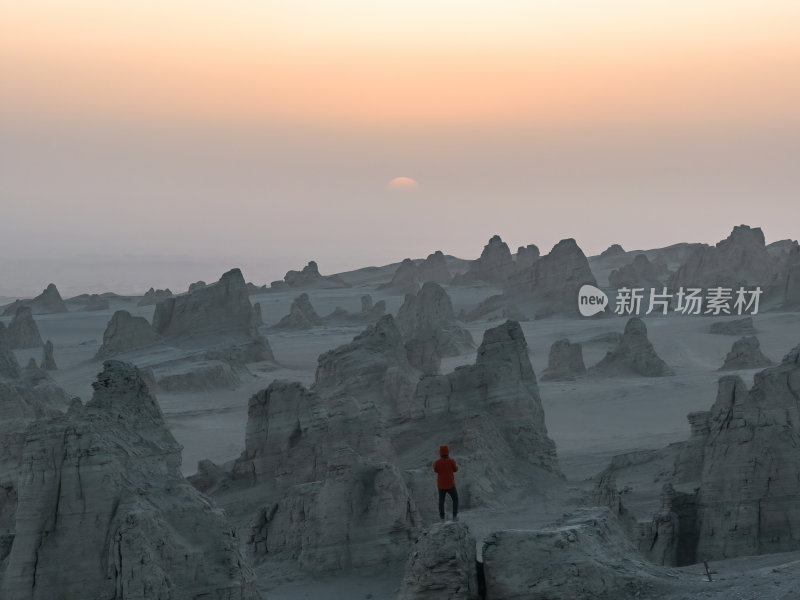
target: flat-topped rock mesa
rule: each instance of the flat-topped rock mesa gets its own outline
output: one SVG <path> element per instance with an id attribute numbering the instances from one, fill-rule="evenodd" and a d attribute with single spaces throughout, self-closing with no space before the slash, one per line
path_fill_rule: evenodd
<path id="1" fill-rule="evenodd" d="M 154 332 L 146 317 L 132 316 L 127 310 L 117 310 L 109 321 L 103 335 L 103 343 L 96 354 L 95 358 L 100 359 L 108 358 L 149 347 L 161 342 L 163 338 Z"/>
<path id="2" fill-rule="evenodd" d="M 597 285 L 590 268 L 588 260 L 573 238 L 559 241 L 548 254 L 535 261 L 529 268 L 520 270 L 513 274 L 506 282 L 504 296 L 509 297 L 525 296 L 532 298 L 536 319 L 558 314 L 578 315 L 578 291 L 583 284 Z"/>
<path id="3" fill-rule="evenodd" d="M 627 253 L 620 244 L 615 243 L 611 245 L 598 256 L 605 258 L 617 256 Z"/>
<path id="4" fill-rule="evenodd" d="M 449 284 L 452 279 L 452 275 L 449 270 L 445 256 L 441 250 L 438 250 L 433 253 L 428 255 L 425 260 L 417 265 L 419 276 L 419 280 L 421 284 L 429 281 L 444 285 Z"/>
<path id="5" fill-rule="evenodd" d="M 726 357 L 723 365 L 719 371 L 744 369 L 761 368 L 770 366 L 774 363 L 762 353 L 759 340 L 756 336 L 746 336 L 739 339 L 734 342 L 730 351 Z"/>
<path id="6" fill-rule="evenodd" d="M 323 324 L 323 319 L 317 314 L 310 301 L 308 294 L 304 292 L 295 298 L 291 305 L 289 314 L 283 317 L 273 328 L 279 330 L 303 330 L 312 328 Z"/>
<path id="7" fill-rule="evenodd" d="M 380 285 L 378 289 L 383 290 L 389 290 L 404 294 L 416 294 L 419 289 L 421 282 L 419 267 L 409 258 L 405 258 L 396 269 L 390 282 Z"/>
<path id="8" fill-rule="evenodd" d="M 2 580 L 2 597 L 42 599 L 60 597 L 81 598 L 208 597 L 243 600 L 258 597 L 249 584 L 247 562 L 239 553 L 236 540 L 221 511 L 184 479 L 179 470 L 181 449 L 164 422 L 159 406 L 136 367 L 108 360 L 94 385 L 94 397 L 85 405 L 73 403 L 67 415 L 39 422 L 27 431 L 21 467 L 30 476 L 20 478 L 14 535 Z"/>
<path id="9" fill-rule="evenodd" d="M 19 349 L 37 348 L 42 347 L 43 343 L 38 327 L 33 317 L 31 306 L 19 306 L 16 311 L 15 314 L 8 327 L 8 341 L 10 348 Z"/>
<path id="10" fill-rule="evenodd" d="M 345 281 L 336 275 L 328 276 L 321 275 L 316 261 L 310 261 L 301 271 L 290 270 L 286 273 L 283 281 L 286 286 L 293 287 L 308 287 L 339 288 L 344 288 L 351 287 Z M 283 287 L 274 283 L 270 286 L 277 289 Z"/>
<path id="11" fill-rule="evenodd" d="M 42 370 L 49 371 L 58 370 L 56 362 L 54 358 L 54 348 L 53 343 L 49 340 L 47 340 L 44 345 L 40 366 Z"/>
<path id="12" fill-rule="evenodd" d="M 508 246 L 499 235 L 494 235 L 485 246 L 479 258 L 471 262 L 465 273 L 454 276 L 452 281 L 453 285 L 464 285 L 479 282 L 492 283 L 498 285 L 503 285 L 514 270 L 514 261 Z"/>
<path id="13" fill-rule="evenodd" d="M 743 336 L 744 335 L 751 335 L 755 333 L 753 318 L 749 316 L 739 319 L 729 319 L 712 323 L 709 329 L 709 333 L 715 334 Z"/>
<path id="14" fill-rule="evenodd" d="M 18 300 L 5 307 L 2 316 L 13 316 L 18 308 L 22 306 L 28 306 L 34 315 L 62 313 L 68 312 L 67 307 L 54 283 L 50 283 L 40 295 L 32 299 L 24 300 Z"/>
<path id="15" fill-rule="evenodd" d="M 772 257 L 766 247 L 763 231 L 759 228 L 751 228 L 745 224 L 733 228 L 729 237 L 712 247 L 703 245 L 695 248 L 669 280 L 668 288 L 676 290 L 689 287 L 705 289 L 719 286 L 735 288 L 742 285 L 768 284 L 776 265 L 776 259 Z"/>
<path id="16" fill-rule="evenodd" d="M 612 270 L 608 277 L 610 287 L 618 289 L 623 287 L 632 288 L 655 288 L 664 287 L 671 273 L 665 264 L 657 259 L 651 262 L 645 254 L 637 254 L 632 262 L 617 269 Z"/>
<path id="17" fill-rule="evenodd" d="M 412 365 L 428 374 L 438 373 L 442 357 L 457 356 L 474 348 L 474 342 L 470 333 L 456 323 L 451 300 L 447 293 L 439 284 L 427 281 L 417 295 L 408 294 L 397 315 L 397 325 L 404 337 L 409 361 Z"/>
<path id="18" fill-rule="evenodd" d="M 565 337 L 554 342 L 551 346 L 548 359 L 548 367 L 542 372 L 541 379 L 544 381 L 568 381 L 572 380 L 576 377 L 586 373 L 586 368 L 583 360 L 582 347 L 580 343 L 572 343 Z"/>
<path id="19" fill-rule="evenodd" d="M 138 302 L 136 305 L 140 307 L 145 306 L 156 305 L 167 299 L 175 297 L 169 288 L 163 290 L 159 289 L 157 290 L 151 287 Z"/>
<path id="20" fill-rule="evenodd" d="M 657 354 L 647 335 L 647 327 L 639 317 L 632 317 L 627 322 L 622 336 L 617 344 L 600 362 L 589 369 L 589 374 L 598 376 L 639 375 L 647 377 L 657 377 L 675 374 Z"/>
<path id="21" fill-rule="evenodd" d="M 530 245 L 518 247 L 516 255 L 514 257 L 514 270 L 517 271 L 523 270 L 528 268 L 540 258 L 540 251 L 537 245 L 533 244 L 528 244 Z"/>
<path id="22" fill-rule="evenodd" d="M 422 533 L 411 548 L 397 600 L 437 600 L 443 598 L 469 600 L 477 600 L 481 598 L 476 567 L 477 563 L 476 542 L 467 525 L 460 521 L 433 525 Z"/>
<path id="23" fill-rule="evenodd" d="M 239 269 L 232 269 L 222 275 L 219 281 L 181 296 L 169 298 L 156 305 L 152 326 L 154 331 L 165 339 L 173 342 L 195 337 L 224 335 L 234 337 L 253 338 L 257 336 L 257 328 L 260 324 L 259 313 L 251 304 L 243 276 Z"/>

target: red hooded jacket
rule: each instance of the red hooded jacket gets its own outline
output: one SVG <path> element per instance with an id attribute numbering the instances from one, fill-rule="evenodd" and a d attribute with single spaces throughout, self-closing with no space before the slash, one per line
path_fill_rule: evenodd
<path id="1" fill-rule="evenodd" d="M 437 487 L 440 489 L 450 489 L 455 487 L 454 473 L 459 470 L 455 461 L 449 457 L 449 448 L 446 446 L 440 446 L 440 454 L 441 458 L 434 462 L 434 470 L 437 474 Z"/>

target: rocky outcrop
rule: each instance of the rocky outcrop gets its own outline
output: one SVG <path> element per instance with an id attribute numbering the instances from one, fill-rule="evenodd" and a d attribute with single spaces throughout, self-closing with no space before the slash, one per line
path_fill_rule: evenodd
<path id="1" fill-rule="evenodd" d="M 481 597 L 479 592 L 476 565 L 476 542 L 467 525 L 459 522 L 452 522 L 444 524 L 436 524 L 424 531 L 411 548 L 397 600 L 477 600 Z"/>
<path id="2" fill-rule="evenodd" d="M 351 287 L 343 280 L 337 276 L 322 276 L 315 261 L 311 261 L 300 271 L 291 270 L 286 273 L 283 282 L 290 287 L 300 287 L 317 286 L 338 288 L 339 287 Z M 270 287 L 278 289 L 280 285 L 276 286 L 274 282 Z"/>
<path id="3" fill-rule="evenodd" d="M 50 283 L 40 295 L 28 300 L 18 300 L 6 307 L 2 316 L 11 316 L 16 314 L 17 309 L 23 306 L 29 307 L 34 315 L 61 313 L 68 312 L 67 307 L 54 283 Z"/>
<path id="4" fill-rule="evenodd" d="M 429 281 L 444 285 L 450 283 L 452 277 L 447 266 L 446 259 L 442 251 L 438 250 L 429 255 L 417 266 L 419 283 L 422 284 Z"/>
<path id="5" fill-rule="evenodd" d="M 251 337 L 257 335 L 256 329 L 259 323 L 259 315 L 250 302 L 243 276 L 239 269 L 233 269 L 223 274 L 219 281 L 182 296 L 167 299 L 157 305 L 153 317 L 153 331 L 168 340 L 182 341 L 195 337 L 216 336 L 221 334 L 229 336 L 236 335 Z"/>
<path id="6" fill-rule="evenodd" d="M 13 318 L 8 327 L 8 342 L 11 348 L 18 349 L 38 348 L 42 346 L 43 342 L 37 325 L 33 318 L 33 314 L 30 306 L 20 306 L 17 310 Z"/>
<path id="7" fill-rule="evenodd" d="M 442 357 L 458 355 L 474 347 L 471 334 L 456 323 L 450 298 L 441 286 L 433 282 L 426 282 L 418 294 L 406 296 L 405 301 L 398 311 L 397 324 L 405 339 L 409 361 L 412 365 L 429 374 L 438 372 Z"/>
<path id="8" fill-rule="evenodd" d="M 752 317 L 746 317 L 741 319 L 727 320 L 712 323 L 708 331 L 713 334 L 732 335 L 742 336 L 754 334 L 755 331 Z"/>
<path id="9" fill-rule="evenodd" d="M 526 269 L 532 266 L 540 257 L 540 249 L 534 244 L 528 244 L 530 245 L 518 247 L 515 259 L 515 271 L 518 271 Z"/>
<path id="10" fill-rule="evenodd" d="M 488 536 L 483 544 L 483 559 L 486 587 L 486 597 L 498 600 L 569 600 L 595 598 L 621 599 L 645 597 L 662 597 L 674 584 L 674 575 L 645 561 L 629 540 L 615 515 L 607 509 L 590 508 L 580 510 L 563 518 L 552 527 L 527 531 L 521 530 L 498 531 Z"/>
<path id="11" fill-rule="evenodd" d="M 675 374 L 656 353 L 647 336 L 647 329 L 643 321 L 637 317 L 632 317 L 626 324 L 623 334 L 618 344 L 596 365 L 589 369 L 589 374 L 601 376 L 630 375 L 638 375 L 648 377 L 657 377 Z"/>
<path id="12" fill-rule="evenodd" d="M 586 373 L 586 368 L 583 361 L 582 346 L 578 343 L 572 343 L 565 337 L 554 342 L 551 346 L 549 353 L 548 366 L 542 374 L 542 380 L 553 380 L 564 381 L 573 380 L 575 377 Z"/>
<path id="13" fill-rule="evenodd" d="M 479 282 L 484 282 L 503 285 L 514 270 L 514 262 L 509 248 L 499 235 L 494 235 L 484 248 L 479 258 L 471 262 L 467 271 L 454 277 L 453 285 L 461 285 Z"/>
<path id="14" fill-rule="evenodd" d="M 93 399 L 84 406 L 74 403 L 67 415 L 38 423 L 27 431 L 21 469 L 29 475 L 20 479 L 15 535 L 2 584 L 3 597 L 41 599 L 60 597 L 81 598 L 194 598 L 201 595 L 221 599 L 257 598 L 249 583 L 247 567 L 237 548 L 237 542 L 222 513 L 180 475 L 180 448 L 165 424 L 159 406 L 135 367 L 109 360 L 95 382 Z"/>
<path id="15" fill-rule="evenodd" d="M 138 307 L 156 305 L 170 298 L 174 297 L 173 293 L 168 288 L 163 290 L 159 289 L 157 290 L 151 287 L 140 300 L 137 305 Z"/>
<path id="16" fill-rule="evenodd" d="M 721 286 L 735 288 L 741 285 L 767 284 L 776 263 L 766 247 L 763 231 L 759 228 L 751 228 L 745 225 L 735 226 L 730 236 L 713 247 L 705 246 L 695 247 L 680 267 L 670 278 L 668 288 L 676 290 L 682 287 L 687 288 L 691 287 L 705 289 Z"/>
<path id="17" fill-rule="evenodd" d="M 302 330 L 323 324 L 322 318 L 317 314 L 312 305 L 307 293 L 302 293 L 293 300 L 289 314 L 282 318 L 274 328 L 280 330 Z"/>
<path id="18" fill-rule="evenodd" d="M 620 244 L 612 244 L 612 245 L 602 252 L 601 251 L 600 257 L 605 258 L 617 256 L 624 254 L 626 252 Z"/>
<path id="19" fill-rule="evenodd" d="M 49 339 L 44 343 L 42 358 L 40 364 L 41 369 L 48 371 L 52 371 L 58 369 L 57 365 L 54 359 L 54 349 L 53 344 Z"/>
<path id="20" fill-rule="evenodd" d="M 390 290 L 404 294 L 416 294 L 421 283 L 419 270 L 416 264 L 410 258 L 406 258 L 400 264 L 394 273 L 391 281 L 380 286 L 379 289 L 385 289 Z"/>
<path id="21" fill-rule="evenodd" d="M 204 391 L 220 389 L 234 390 L 240 385 L 240 378 L 230 364 L 219 360 L 203 360 L 173 367 L 166 366 L 155 369 L 154 373 L 158 387 L 166 392 Z"/>
<path id="22" fill-rule="evenodd" d="M 608 277 L 610 287 L 618 289 L 625 287 L 630 288 L 651 288 L 663 287 L 668 279 L 670 272 L 664 263 L 657 260 L 652 262 L 643 254 L 637 254 L 632 262 L 617 269 L 612 270 Z"/>
<path id="23" fill-rule="evenodd" d="M 790 247 L 784 260 L 782 260 L 776 276 L 776 294 L 781 300 L 781 306 L 786 309 L 797 310 L 800 306 L 800 247 L 796 241 Z"/>
<path id="24" fill-rule="evenodd" d="M 772 361 L 761 352 L 759 339 L 755 336 L 748 336 L 741 338 L 735 342 L 726 357 L 723 366 L 719 369 L 720 371 L 729 370 L 761 368 L 772 365 Z"/>
<path id="25" fill-rule="evenodd" d="M 523 295 L 532 298 L 535 308 L 535 318 L 541 318 L 556 314 L 578 315 L 578 291 L 583 284 L 597 285 L 586 257 L 573 238 L 560 241 L 549 253 L 536 261 L 528 268 L 515 272 L 505 285 L 505 295 L 513 297 Z"/>
<path id="26" fill-rule="evenodd" d="M 353 313 L 349 312 L 341 307 L 337 307 L 332 313 L 322 318 L 323 323 L 327 325 L 364 325 L 372 323 L 376 321 L 386 314 L 386 302 L 383 300 L 374 303 L 371 295 L 365 295 L 361 297 L 361 312 Z"/>
<path id="27" fill-rule="evenodd" d="M 11 348 L 8 336 L 8 332 L 4 323 L 0 322 L 0 379 L 17 379 L 21 374 L 20 366 Z"/>
<path id="28" fill-rule="evenodd" d="M 188 292 L 190 293 L 197 290 L 204 288 L 207 285 L 205 281 L 201 280 L 198 281 L 190 284 L 188 288 Z"/>
<path id="29" fill-rule="evenodd" d="M 120 310 L 115 312 L 105 329 L 103 336 L 103 342 L 97 353 L 95 358 L 100 359 L 107 358 L 134 351 L 151 346 L 160 342 L 162 338 L 154 332 L 149 322 L 143 317 L 134 317 L 126 310 Z"/>

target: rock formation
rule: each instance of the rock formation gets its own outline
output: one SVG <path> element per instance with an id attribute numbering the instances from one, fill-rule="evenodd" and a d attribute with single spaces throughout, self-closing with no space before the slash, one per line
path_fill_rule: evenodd
<path id="1" fill-rule="evenodd" d="M 623 287 L 632 288 L 656 288 L 664 286 L 670 273 L 665 264 L 657 260 L 652 262 L 643 254 L 637 254 L 632 262 L 617 269 L 612 270 L 609 276 L 609 286 L 618 289 Z"/>
<path id="2" fill-rule="evenodd" d="M 612 245 L 602 252 L 601 251 L 600 257 L 605 258 L 617 256 L 625 254 L 625 250 L 623 248 L 620 244 L 612 244 Z"/>
<path id="3" fill-rule="evenodd" d="M 207 285 L 205 281 L 201 280 L 198 281 L 190 284 L 188 290 L 189 293 L 203 288 Z"/>
<path id="4" fill-rule="evenodd" d="M 417 266 L 418 270 L 418 276 L 420 284 L 430 281 L 443 285 L 450 283 L 452 277 L 449 271 L 444 254 L 439 249 L 433 253 L 429 255 Z"/>
<path id="5" fill-rule="evenodd" d="M 156 290 L 151 287 L 140 300 L 137 305 L 140 306 L 145 306 L 156 305 L 167 299 L 175 297 L 173 294 L 168 288 L 163 290 L 161 289 Z"/>
<path id="6" fill-rule="evenodd" d="M 274 328 L 281 330 L 298 330 L 309 329 L 312 327 L 322 325 L 323 321 L 313 308 L 307 293 L 302 293 L 293 300 L 289 314 L 282 318 Z"/>
<path id="7" fill-rule="evenodd" d="M 530 244 L 527 246 L 519 246 L 515 259 L 515 271 L 518 271 L 526 269 L 533 265 L 533 263 L 540 258 L 540 249 L 534 244 Z"/>
<path id="8" fill-rule="evenodd" d="M 58 369 L 57 365 L 54 359 L 54 351 L 53 344 L 49 339 L 44 344 L 42 357 L 40 365 L 41 368 L 46 371 L 52 371 Z"/>
<path id="9" fill-rule="evenodd" d="M 218 360 L 205 360 L 201 361 L 193 361 L 175 366 L 166 366 L 154 369 L 154 375 L 158 388 L 169 392 L 202 391 L 220 389 L 236 389 L 240 383 L 240 379 L 236 372 L 229 363 Z"/>
<path id="10" fill-rule="evenodd" d="M 589 369 L 589 374 L 602 376 L 625 375 L 639 375 L 647 377 L 654 377 L 665 376 L 675 374 L 656 353 L 647 336 L 647 329 L 643 321 L 637 317 L 632 317 L 627 322 L 622 336 L 618 344 L 596 365 Z"/>
<path id="11" fill-rule="evenodd" d="M 284 283 L 290 287 L 322 286 L 327 287 L 351 287 L 343 280 L 337 276 L 322 276 L 319 271 L 316 261 L 311 261 L 300 271 L 291 270 L 286 273 L 284 279 Z M 271 287 L 280 288 L 273 283 Z"/>
<path id="12" fill-rule="evenodd" d="M 67 415 L 40 422 L 28 430 L 22 457 L 22 471 L 29 476 L 20 478 L 15 523 L 15 536 L 8 556 L 2 586 L 2 597 L 39 599 L 64 598 L 194 598 L 202 595 L 221 600 L 255 598 L 247 577 L 247 565 L 237 549 L 237 542 L 222 513 L 180 476 L 180 448 L 166 426 L 159 406 L 135 367 L 109 360 L 95 382 L 93 399 L 84 406 L 74 403 Z"/>
<path id="13" fill-rule="evenodd" d="M 419 270 L 416 264 L 409 258 L 403 260 L 394 273 L 391 281 L 380 286 L 379 289 L 387 289 L 406 294 L 416 294 L 421 283 Z"/>
<path id="14" fill-rule="evenodd" d="M 372 323 L 376 321 L 386 314 L 386 304 L 384 300 L 374 303 L 371 295 L 365 295 L 361 297 L 361 312 L 357 313 L 351 313 L 340 307 L 338 307 L 330 314 L 322 318 L 322 322 L 327 325 L 364 325 Z"/>
<path id="15" fill-rule="evenodd" d="M 751 335 L 755 333 L 755 331 L 752 317 L 744 317 L 746 318 L 739 319 L 719 321 L 711 324 L 709 332 L 714 334 L 733 335 L 741 336 L 746 335 Z"/>
<path id="16" fill-rule="evenodd" d="M 739 339 L 735 342 L 726 357 L 723 366 L 718 370 L 733 370 L 742 369 L 761 368 L 772 365 L 772 361 L 761 352 L 759 340 L 756 336 L 747 336 Z"/>
<path id="17" fill-rule="evenodd" d="M 0 322 L 0 378 L 11 379 L 17 379 L 20 375 L 20 366 L 11 348 L 7 329 L 4 323 Z"/>
<path id="18" fill-rule="evenodd" d="M 397 600 L 477 600 L 481 597 L 479 592 L 476 565 L 476 542 L 469 529 L 465 524 L 458 522 L 451 522 L 444 524 L 437 524 L 424 531 L 411 548 Z"/>
<path id="19" fill-rule="evenodd" d="M 464 274 L 455 276 L 452 284 L 468 284 L 476 282 L 484 282 L 503 285 L 514 270 L 514 262 L 509 247 L 498 235 L 494 235 L 483 249 L 481 256 L 470 264 L 468 269 Z"/>
<path id="20" fill-rule="evenodd" d="M 548 366 L 542 374 L 542 380 L 558 380 L 562 381 L 575 379 L 575 376 L 584 374 L 587 371 L 583 361 L 582 348 L 579 343 L 572 343 L 565 337 L 554 342 L 551 346 L 549 353 Z"/>
<path id="21" fill-rule="evenodd" d="M 58 290 L 54 284 L 50 283 L 40 295 L 30 300 L 18 300 L 6 307 L 2 316 L 10 316 L 14 315 L 19 307 L 24 306 L 28 306 L 34 315 L 48 314 L 69 312 Z"/>
<path id="22" fill-rule="evenodd" d="M 97 294 L 90 294 L 87 299 L 83 310 L 89 311 L 93 311 L 106 310 L 110 308 L 109 300 L 105 297 Z"/>
<path id="23" fill-rule="evenodd" d="M 134 317 L 126 310 L 120 310 L 115 312 L 107 325 L 103 335 L 103 342 L 96 355 L 97 359 L 106 358 L 148 347 L 161 342 L 160 336 L 154 332 L 149 322 L 143 317 Z"/>
<path id="24" fill-rule="evenodd" d="M 19 306 L 14 316 L 8 327 L 8 341 L 11 348 L 18 349 L 36 348 L 41 347 L 43 343 L 39 330 L 33 317 L 32 311 L 30 306 Z"/>
<path id="25" fill-rule="evenodd" d="M 410 364 L 429 374 L 437 373 L 442 357 L 459 355 L 475 346 L 471 334 L 456 323 L 450 298 L 441 286 L 433 282 L 426 282 L 417 295 L 406 295 L 405 301 L 398 311 L 397 324 L 406 341 L 406 346 Z"/>
<path id="26" fill-rule="evenodd" d="M 797 310 L 800 306 L 800 246 L 797 242 L 793 242 L 786 254 L 785 258 L 779 261 L 779 266 L 776 273 L 775 294 L 781 301 L 782 308 Z"/>

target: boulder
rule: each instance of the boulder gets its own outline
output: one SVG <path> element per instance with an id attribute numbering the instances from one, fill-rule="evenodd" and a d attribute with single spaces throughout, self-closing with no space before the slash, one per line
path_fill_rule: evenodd
<path id="1" fill-rule="evenodd" d="M 438 372 L 442 357 L 455 356 L 472 349 L 474 345 L 471 334 L 456 323 L 451 300 L 449 296 L 441 286 L 433 282 L 426 282 L 417 295 L 406 295 L 405 301 L 398 311 L 397 324 L 405 339 L 409 360 L 412 365 L 429 374 Z"/>
<path id="2" fill-rule="evenodd" d="M 298 330 L 309 329 L 312 327 L 322 325 L 323 321 L 313 308 L 307 293 L 302 293 L 293 300 L 289 314 L 282 318 L 274 328 L 280 330 Z"/>
<path id="3" fill-rule="evenodd" d="M 542 374 L 542 380 L 556 380 L 563 381 L 572 380 L 579 375 L 585 374 L 586 368 L 583 361 L 582 348 L 579 343 L 572 343 L 565 337 L 554 342 L 551 346 L 549 353 L 548 366 Z"/>
<path id="4" fill-rule="evenodd" d="M 101 359 L 139 350 L 156 344 L 161 341 L 160 336 L 154 332 L 148 321 L 143 317 L 134 317 L 126 310 L 120 310 L 115 312 L 107 325 L 103 335 L 103 342 L 94 358 Z"/>
<path id="5" fill-rule="evenodd" d="M 755 332 L 753 318 L 749 316 L 741 319 L 737 319 L 720 321 L 710 324 L 709 332 L 713 334 L 734 335 L 740 336 L 754 334 Z"/>
<path id="6" fill-rule="evenodd" d="M 600 257 L 605 258 L 617 256 L 625 254 L 625 250 L 623 248 L 620 244 L 612 244 L 612 245 L 602 252 L 601 251 Z"/>
<path id="7" fill-rule="evenodd" d="M 759 340 L 756 336 L 749 336 L 741 338 L 734 343 L 730 351 L 726 357 L 723 365 L 719 371 L 743 369 L 760 368 L 772 365 L 772 361 L 761 352 Z"/>
<path id="8" fill-rule="evenodd" d="M 509 248 L 499 235 L 494 235 L 484 248 L 479 258 L 471 262 L 467 271 L 453 278 L 453 283 L 462 285 L 478 282 L 483 282 L 503 285 L 514 270 L 514 262 Z"/>
<path id="9" fill-rule="evenodd" d="M 632 262 L 612 271 L 609 275 L 609 286 L 616 289 L 625 288 L 657 288 L 664 287 L 670 272 L 664 263 L 659 261 L 650 261 L 645 254 L 637 254 Z"/>
<path id="10" fill-rule="evenodd" d="M 85 406 L 75 402 L 66 416 L 41 421 L 28 430 L 22 457 L 22 471 L 29 475 L 19 480 L 15 535 L 8 556 L 2 586 L 2 597 L 41 599 L 57 598 L 143 598 L 147 597 L 241 599 L 257 597 L 249 581 L 247 563 L 239 553 L 236 539 L 222 512 L 180 475 L 180 446 L 171 435 L 159 407 L 136 368 L 120 362 L 108 361 L 94 384 L 94 397 Z"/>
<path id="11" fill-rule="evenodd" d="M 675 374 L 656 353 L 647 336 L 647 329 L 643 321 L 637 317 L 632 317 L 627 322 L 622 336 L 616 347 L 609 351 L 599 363 L 588 370 L 591 375 L 605 376 L 626 375 L 638 375 L 648 377 L 657 377 Z"/>
<path id="12" fill-rule="evenodd" d="M 28 306 L 34 315 L 60 313 L 69 312 L 55 284 L 50 283 L 40 295 L 28 300 L 18 300 L 6 307 L 2 316 L 10 316 L 15 315 L 18 308 L 22 306 Z"/>
<path id="13" fill-rule="evenodd" d="M 43 342 L 37 325 L 33 318 L 33 314 L 30 306 L 20 306 L 17 310 L 13 318 L 8 327 L 8 341 L 11 348 L 18 349 L 38 348 L 42 346 Z"/>
<path id="14" fill-rule="evenodd" d="M 54 349 L 53 344 L 49 339 L 44 344 L 42 357 L 40 365 L 41 369 L 48 371 L 52 371 L 58 369 L 57 365 L 54 359 Z"/>
<path id="15" fill-rule="evenodd" d="M 445 524 L 435 524 L 423 532 L 411 548 L 397 600 L 476 600 L 480 599 L 476 566 L 476 542 L 467 525 L 460 522 L 450 522 Z"/>
<path id="16" fill-rule="evenodd" d="M 137 306 L 141 307 L 144 306 L 156 305 L 167 299 L 175 297 L 173 294 L 168 288 L 163 290 L 159 289 L 157 290 L 151 287 L 138 302 Z"/>

